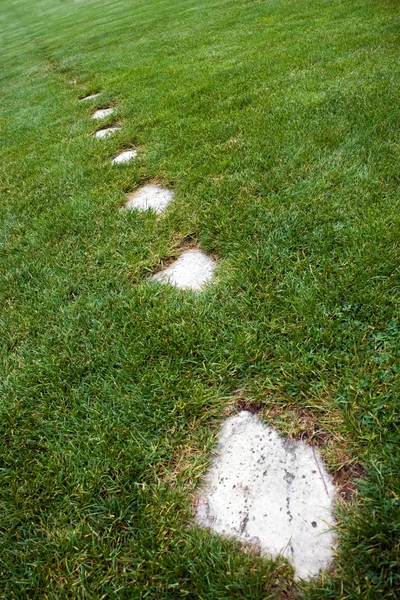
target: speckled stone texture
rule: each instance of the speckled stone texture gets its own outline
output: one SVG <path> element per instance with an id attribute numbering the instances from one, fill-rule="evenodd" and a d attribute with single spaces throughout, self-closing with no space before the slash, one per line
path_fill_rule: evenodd
<path id="1" fill-rule="evenodd" d="M 324 466 L 318 450 L 299 441 L 291 441 L 279 436 L 273 428 L 265 426 L 256 416 L 245 410 L 225 421 L 220 433 L 216 457 L 207 476 L 204 489 L 198 498 L 195 517 L 200 526 L 208 527 L 219 533 L 256 546 L 263 554 L 273 557 L 283 555 L 294 566 L 296 579 L 310 579 L 318 576 L 321 570 L 326 569 L 332 561 L 335 536 L 331 529 L 335 522 L 332 507 L 335 496 L 335 487 Z"/>

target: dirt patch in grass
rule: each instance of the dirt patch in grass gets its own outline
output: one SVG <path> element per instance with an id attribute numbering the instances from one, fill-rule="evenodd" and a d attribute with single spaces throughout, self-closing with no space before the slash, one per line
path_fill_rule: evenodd
<path id="1" fill-rule="evenodd" d="M 348 463 L 339 468 L 333 475 L 333 480 L 338 490 L 339 495 L 344 502 L 350 502 L 357 493 L 357 489 L 355 483 L 358 480 L 366 476 L 366 472 L 362 464 L 358 462 Z"/>
<path id="2" fill-rule="evenodd" d="M 253 414 L 258 414 L 262 417 L 265 411 L 266 407 L 265 403 L 262 401 L 251 397 L 249 391 L 245 388 L 239 388 L 233 392 L 232 396 L 228 398 L 228 402 L 224 410 L 224 417 L 227 418 L 243 410 L 245 410 Z"/>
<path id="3" fill-rule="evenodd" d="M 281 594 L 278 599 L 279 600 L 296 600 L 301 597 L 298 588 L 293 585 L 287 590 L 281 593 Z"/>
<path id="4" fill-rule="evenodd" d="M 302 408 L 298 409 L 291 405 L 288 410 L 293 413 L 296 426 L 296 430 L 289 436 L 293 439 L 297 439 L 303 441 L 309 445 L 320 447 L 323 447 L 331 438 L 331 434 L 319 420 L 320 416 L 312 408 Z"/>
<path id="5" fill-rule="evenodd" d="M 239 412 L 243 410 L 247 411 L 253 414 L 257 414 L 262 411 L 263 407 L 262 403 L 258 401 L 254 400 L 250 400 L 245 398 L 241 398 L 236 402 L 235 406 L 236 412 Z"/>

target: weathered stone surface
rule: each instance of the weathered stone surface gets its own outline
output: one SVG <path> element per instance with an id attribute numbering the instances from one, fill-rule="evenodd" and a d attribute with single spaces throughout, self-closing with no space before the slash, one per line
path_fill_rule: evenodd
<path id="1" fill-rule="evenodd" d="M 135 192 L 128 195 L 128 198 L 124 208 L 131 210 L 137 209 L 138 210 L 146 210 L 150 209 L 157 213 L 161 213 L 172 200 L 174 196 L 174 192 L 158 185 L 150 184 L 143 186 Z"/>
<path id="2" fill-rule="evenodd" d="M 120 127 L 109 127 L 111 128 L 102 129 L 96 132 L 95 135 L 96 138 L 101 139 L 105 138 L 112 134 L 121 129 Z"/>
<path id="3" fill-rule="evenodd" d="M 257 546 L 263 554 L 275 557 L 282 554 L 294 566 L 296 578 L 306 579 L 317 577 L 321 570 L 327 568 L 332 561 L 335 537 L 331 529 L 335 522 L 332 505 L 335 497 L 335 489 L 330 476 L 327 472 L 318 451 L 302 442 L 292 441 L 279 436 L 273 428 L 265 426 L 256 416 L 245 410 L 227 420 L 221 429 L 216 457 L 207 476 L 204 489 L 198 499 L 195 518 L 200 525 L 211 528 L 217 532 Z"/>
<path id="4" fill-rule="evenodd" d="M 124 151 L 114 158 L 112 161 L 113 164 L 119 164 L 126 163 L 133 159 L 137 156 L 137 150 L 134 149 L 130 150 Z"/>
<path id="5" fill-rule="evenodd" d="M 101 119 L 113 114 L 114 110 L 114 108 L 110 107 L 111 108 L 99 109 L 97 110 L 93 113 L 92 118 L 93 119 Z"/>
<path id="6" fill-rule="evenodd" d="M 153 276 L 153 279 L 161 283 L 167 283 L 172 285 L 181 289 L 190 289 L 196 291 L 201 290 L 206 284 L 212 280 L 216 264 L 214 260 L 199 250 L 188 250 L 181 255 L 171 266 Z"/>

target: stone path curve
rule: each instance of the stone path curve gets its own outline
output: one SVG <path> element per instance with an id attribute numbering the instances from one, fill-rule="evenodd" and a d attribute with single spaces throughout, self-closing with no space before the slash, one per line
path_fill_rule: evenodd
<path id="1" fill-rule="evenodd" d="M 241 541 L 253 543 L 270 556 L 285 555 L 295 568 L 296 577 L 308 579 L 319 575 L 321 569 L 328 568 L 333 558 L 335 539 L 332 529 L 335 524 L 332 507 L 335 496 L 335 487 L 318 453 L 301 442 L 295 443 L 280 437 L 274 430 L 263 425 L 254 414 L 244 411 L 226 421 L 220 432 L 217 455 L 209 471 L 195 511 L 195 519 L 200 526 L 210 528 L 223 535 L 233 536 Z M 177 260 L 150 279 L 159 283 L 172 285 L 184 290 L 200 291 L 212 280 L 216 265 L 215 261 L 197 248 L 184 251 Z M 174 192 L 151 182 L 128 194 L 124 210 L 150 210 L 157 214 L 162 213 L 174 198 Z M 112 159 L 112 164 L 125 164 L 137 157 L 137 150 L 133 148 L 123 151 Z M 103 139 L 122 129 L 117 126 L 97 130 L 94 137 Z M 114 113 L 114 107 L 96 109 L 91 119 L 102 119 Z M 100 96 L 101 92 L 84 96 L 80 101 L 92 101 Z"/>

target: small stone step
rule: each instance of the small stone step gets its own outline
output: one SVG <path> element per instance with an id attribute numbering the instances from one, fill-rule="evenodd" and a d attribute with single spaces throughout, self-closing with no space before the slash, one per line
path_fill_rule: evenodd
<path id="1" fill-rule="evenodd" d="M 162 212 L 172 200 L 174 196 L 174 192 L 155 184 L 149 184 L 144 186 L 134 192 L 128 195 L 126 205 L 125 203 L 125 208 L 129 210 L 135 210 L 135 209 L 144 211 L 150 209 L 158 214 Z"/>
<path id="2" fill-rule="evenodd" d="M 106 117 L 114 113 L 114 108 L 110 107 L 111 108 L 99 109 L 97 110 L 93 113 L 91 118 L 94 119 L 101 119 Z"/>
<path id="3" fill-rule="evenodd" d="M 89 101 L 94 99 L 100 96 L 102 94 L 100 93 L 96 93 L 94 94 L 88 95 L 84 97 L 79 99 L 80 102 Z"/>
<path id="4" fill-rule="evenodd" d="M 137 151 L 135 149 L 124 151 L 118 155 L 112 160 L 112 164 L 119 164 L 126 163 L 133 159 L 137 157 Z"/>
<path id="5" fill-rule="evenodd" d="M 122 129 L 119 127 L 109 127 L 111 128 L 102 129 L 96 132 L 95 135 L 96 138 L 101 139 L 108 137 L 110 135 L 111 135 L 117 131 L 119 131 Z"/>
<path id="6" fill-rule="evenodd" d="M 214 260 L 198 249 L 184 251 L 181 256 L 169 267 L 153 276 L 152 279 L 163 284 L 169 284 L 181 289 L 199 291 L 208 283 L 212 280 L 216 264 Z"/>

